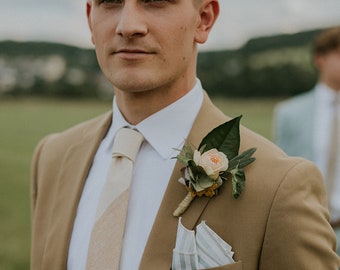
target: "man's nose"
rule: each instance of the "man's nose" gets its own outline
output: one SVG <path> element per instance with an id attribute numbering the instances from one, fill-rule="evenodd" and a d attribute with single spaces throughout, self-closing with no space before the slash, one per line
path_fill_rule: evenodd
<path id="1" fill-rule="evenodd" d="M 145 19 L 147 18 L 144 16 L 143 7 L 140 6 L 140 4 L 136 3 L 138 1 L 126 1 L 121 11 L 118 24 L 115 32 L 125 38 L 130 38 L 142 36 L 146 34 L 148 30 Z"/>

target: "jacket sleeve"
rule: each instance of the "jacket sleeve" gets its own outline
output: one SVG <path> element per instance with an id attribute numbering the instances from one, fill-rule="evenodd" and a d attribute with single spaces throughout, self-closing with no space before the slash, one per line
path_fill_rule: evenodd
<path id="1" fill-rule="evenodd" d="M 304 270 L 316 269 L 321 270 L 338 270 L 340 265 L 339 258 L 335 251 L 336 247 L 336 240 L 334 232 L 329 223 L 329 215 L 327 207 L 326 196 L 321 174 L 313 163 L 303 160 L 295 165 L 283 178 L 277 191 L 271 208 L 266 231 L 260 263 L 260 270 L 270 270 L 274 269 L 279 270 L 295 269 Z"/>
<path id="2" fill-rule="evenodd" d="M 33 220 L 34 211 L 36 203 L 38 190 L 38 185 L 37 181 L 38 177 L 38 170 L 40 158 L 41 153 L 44 145 L 48 138 L 49 137 L 46 137 L 40 141 L 38 145 L 37 145 L 33 154 L 31 168 L 30 190 L 31 212 L 31 220 Z"/>

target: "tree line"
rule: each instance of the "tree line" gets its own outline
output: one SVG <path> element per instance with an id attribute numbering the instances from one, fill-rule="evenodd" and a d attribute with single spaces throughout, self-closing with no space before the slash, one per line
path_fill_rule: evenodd
<path id="1" fill-rule="evenodd" d="M 322 29 L 297 33 L 256 38 L 248 41 L 245 45 L 238 49 L 206 52 L 199 52 L 197 76 L 202 80 L 205 89 L 213 96 L 230 97 L 284 97 L 294 95 L 309 90 L 315 83 L 317 79 L 317 74 L 311 59 L 311 43 L 314 38 Z M 26 96 L 63 97 L 106 98 L 111 96 L 111 87 L 102 75 L 97 62 L 94 50 L 81 48 L 60 44 L 41 42 L 21 42 L 5 41 L 0 43 L 0 96 Z"/>

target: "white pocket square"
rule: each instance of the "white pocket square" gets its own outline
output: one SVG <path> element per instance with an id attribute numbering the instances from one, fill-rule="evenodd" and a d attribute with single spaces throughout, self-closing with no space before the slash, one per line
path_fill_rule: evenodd
<path id="1" fill-rule="evenodd" d="M 234 263 L 232 250 L 231 246 L 222 239 L 203 221 L 196 227 L 196 235 L 194 231 L 186 229 L 181 222 L 181 218 L 179 218 L 178 225 L 176 243 L 175 249 L 173 251 L 172 270 L 195 270 L 216 267 Z"/>

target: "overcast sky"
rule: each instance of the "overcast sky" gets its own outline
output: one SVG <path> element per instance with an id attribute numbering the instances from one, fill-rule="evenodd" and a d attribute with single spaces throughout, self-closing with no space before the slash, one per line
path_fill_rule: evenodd
<path id="1" fill-rule="evenodd" d="M 331 26 L 340 25 L 340 0 L 220 0 L 221 11 L 219 20 L 212 33 L 208 42 L 201 48 L 207 50 L 236 48 L 246 42 L 249 38 L 280 33 L 293 33 L 299 31 Z M 84 47 L 91 47 L 90 37 L 86 22 L 85 9 L 86 0 L 18 0 L 14 1 L 8 0 L 0 0 L 0 39 L 53 41 Z"/>

